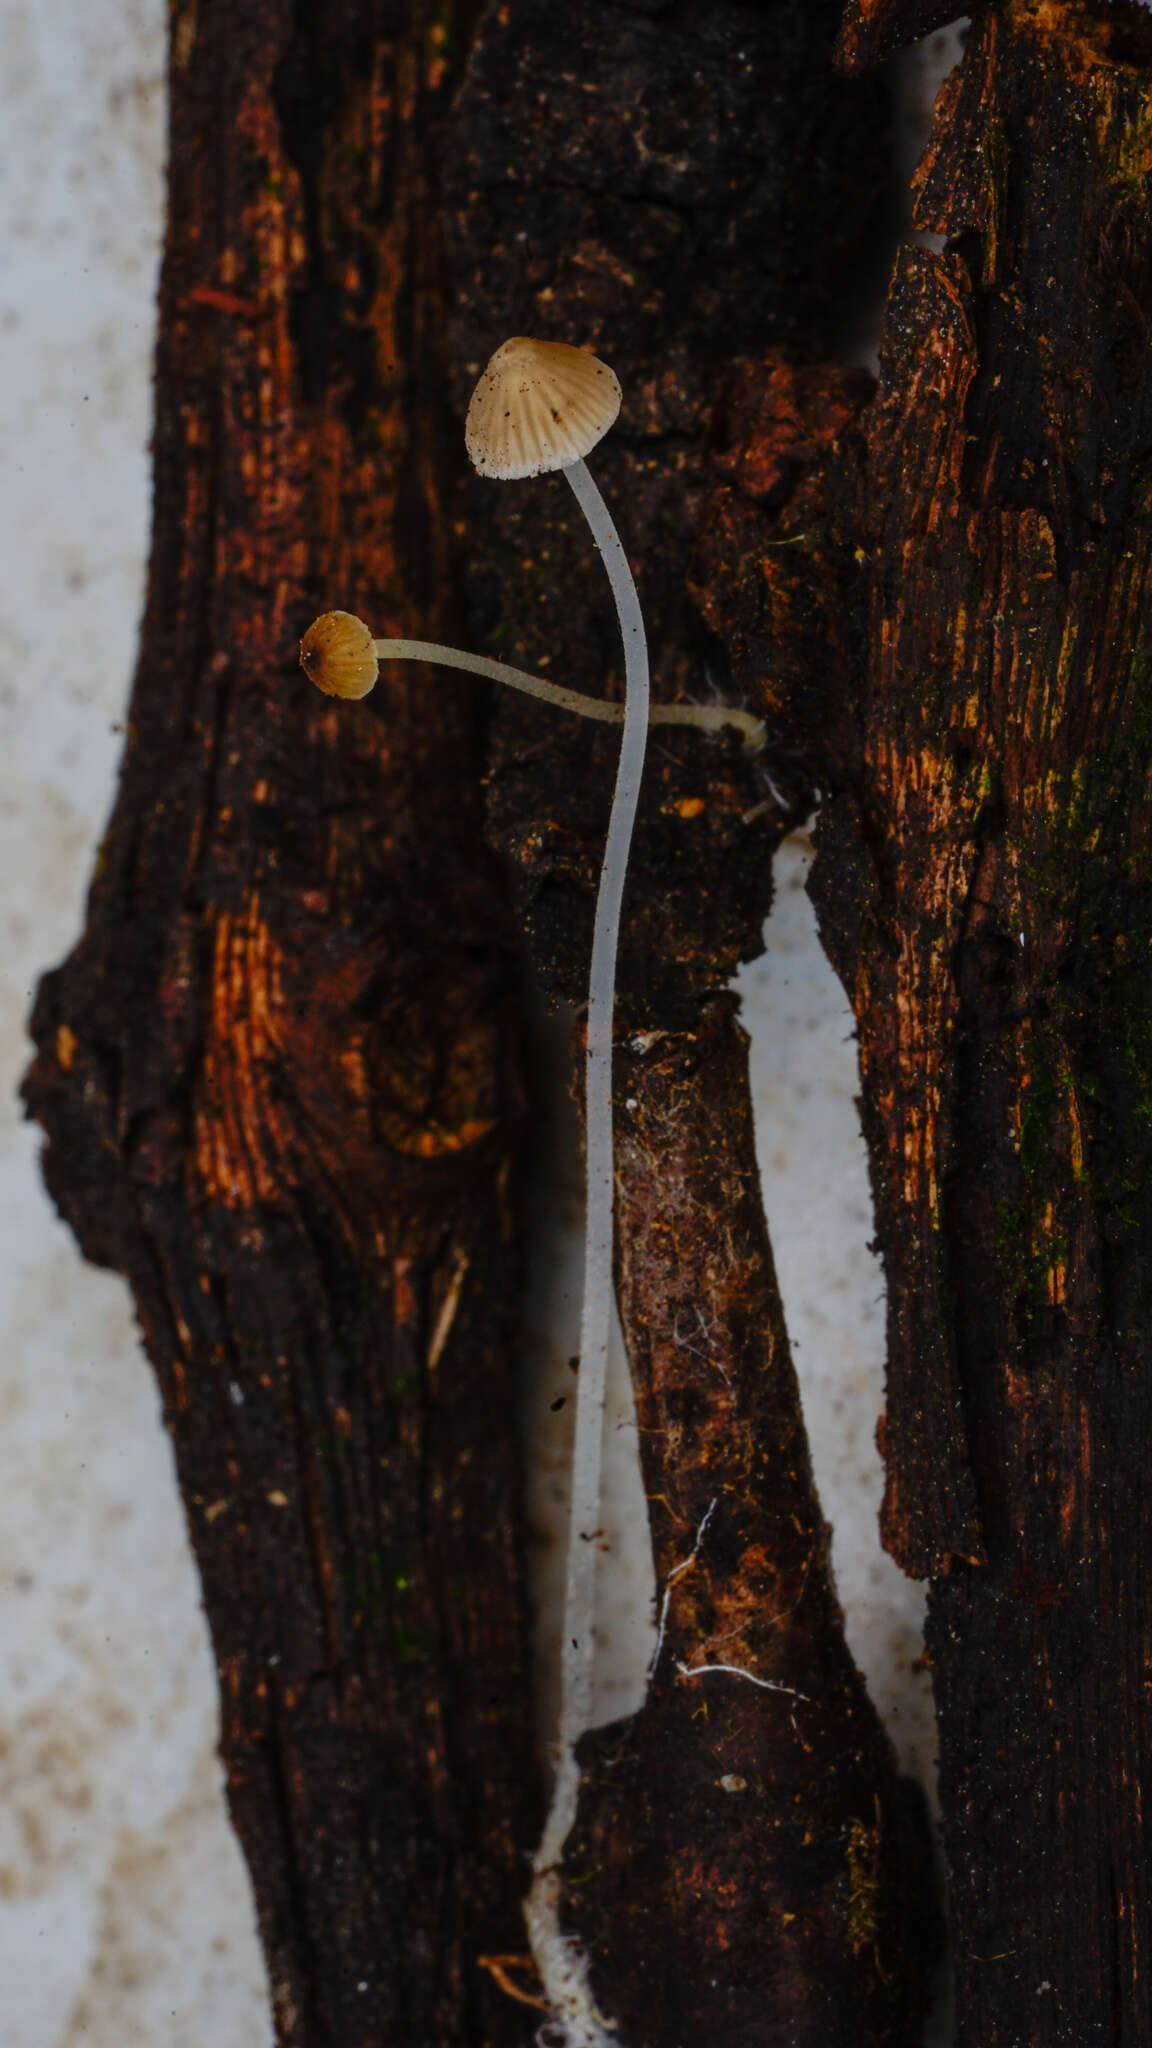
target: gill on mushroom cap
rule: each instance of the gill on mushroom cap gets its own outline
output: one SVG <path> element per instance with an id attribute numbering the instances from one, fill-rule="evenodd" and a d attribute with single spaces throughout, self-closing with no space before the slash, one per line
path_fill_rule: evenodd
<path id="1" fill-rule="evenodd" d="M 565 469 L 582 459 L 599 443 L 618 417 L 622 400 L 621 386 L 612 369 L 589 352 L 564 343 L 513 337 L 497 348 L 477 383 L 466 416 L 464 444 L 478 474 L 498 481 L 516 480 Z"/>

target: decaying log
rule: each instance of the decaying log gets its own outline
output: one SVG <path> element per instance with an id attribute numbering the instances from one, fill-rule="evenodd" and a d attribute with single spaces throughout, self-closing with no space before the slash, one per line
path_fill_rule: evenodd
<path id="1" fill-rule="evenodd" d="M 618 1288 L 636 1390 L 659 1585 L 670 1595 L 654 1686 L 639 1716 L 585 1739 L 580 1817 L 565 1860 L 564 1923 L 586 1943 L 596 1999 L 630 2046 L 915 2043 L 935 1946 L 930 1853 L 920 1796 L 903 1784 L 844 1645 L 758 1190 L 744 1040 L 724 988 L 739 960 L 759 952 L 775 845 L 812 802 L 812 781 L 795 747 L 773 746 L 766 768 L 747 761 L 738 741 L 663 730 L 653 735 L 632 862 L 618 988 Z M 838 265 L 860 227 L 843 195 L 880 187 L 878 100 L 840 95 L 829 66 L 835 8 L 572 7 L 504 0 L 485 14 L 461 99 L 450 180 L 456 203 L 460 394 L 505 333 L 528 332 L 598 344 L 625 386 L 622 418 L 592 459 L 634 562 L 651 638 L 655 695 L 706 698 L 727 683 L 726 662 L 689 599 L 688 574 L 716 383 L 730 362 L 778 340 L 798 349 L 830 332 Z M 489 810 L 545 991 L 581 1004 L 616 743 L 610 735 L 517 700 L 497 713 Z M 470 487 L 468 560 L 477 644 L 595 695 L 620 693 L 622 660 L 611 601 L 563 480 Z M 810 183 L 796 173 L 815 135 L 821 140 Z"/>
<path id="2" fill-rule="evenodd" d="M 155 526 L 146 615 L 122 778 L 77 951 L 40 989 L 27 1102 L 48 1131 L 45 1177 L 87 1256 L 127 1274 L 162 1392 L 219 1665 L 229 1800 L 254 1882 L 280 2041 L 301 2048 L 527 2042 L 536 2018 L 501 1992 L 479 1957 L 522 1946 L 519 1900 L 538 1815 L 522 1592 L 512 1352 L 521 1086 L 517 1052 L 515 935 L 482 833 L 479 727 L 468 693 L 430 689 L 423 671 L 390 677 L 355 717 L 318 696 L 296 667 L 296 639 L 322 606 L 353 602 L 381 627 L 453 639 L 451 497 L 464 457 L 443 400 L 447 295 L 436 178 L 448 105 L 470 24 L 468 5 L 376 5 L 236 0 L 173 10 L 169 219 L 161 292 L 155 440 Z"/>
<path id="3" fill-rule="evenodd" d="M 738 681 L 783 717 L 794 699 L 807 762 L 827 793 L 812 884 L 826 941 L 858 1017 L 864 1116 L 890 1301 L 884 1539 L 908 1571 L 933 1577 L 929 1611 L 963 2048 L 1145 2043 L 1152 2038 L 1150 1772 L 1152 1329 L 1152 672 L 1149 667 L 1152 439 L 1152 20 L 1137 6 L 1010 0 L 977 16 L 918 179 L 917 225 L 948 245 L 904 251 L 891 290 L 877 399 L 821 448 L 800 378 L 769 362 L 733 396 L 745 475 L 726 475 L 706 511 L 700 576 L 712 625 L 726 637 Z"/>

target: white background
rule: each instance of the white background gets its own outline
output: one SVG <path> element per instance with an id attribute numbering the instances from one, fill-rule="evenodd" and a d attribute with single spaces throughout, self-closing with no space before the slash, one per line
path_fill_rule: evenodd
<path id="1" fill-rule="evenodd" d="M 122 1284 L 84 1266 L 41 1191 L 35 1133 L 21 1123 L 14 1092 L 29 1055 L 22 1024 L 37 976 L 74 944 L 95 847 L 111 802 L 141 602 L 147 532 L 151 346 L 162 201 L 164 10 L 160 0 L 0 0 L 0 874 L 0 1771 L 0 2048 L 265 2048 L 272 2034 L 246 1876 L 225 1817 L 216 1752 L 215 1681 L 168 1446 Z M 930 1781 L 933 1748 L 927 1680 L 918 1668 L 920 1601 L 875 1543 L 880 1478 L 872 1434 L 882 1400 L 883 1282 L 869 1253 L 870 1203 L 855 1111 L 855 1051 L 843 998 L 815 942 L 800 837 L 783 851 L 766 956 L 740 979 L 754 1041 L 761 1169 L 825 1510 L 836 1529 L 835 1562 L 853 1644 L 907 1766 Z M 559 1149 L 530 1308 L 527 1351 L 539 1368 L 526 1397 L 544 1597 L 555 1574 L 565 1504 L 550 1404 L 569 1353 L 580 1179 L 572 1152 Z M 627 1390 L 620 1382 L 610 1419 L 610 1467 L 619 1474 L 618 1539 L 604 1575 L 607 1662 L 600 1696 L 607 1715 L 634 1701 L 648 1648 L 651 1586 Z M 904 64 L 905 156 L 917 146 L 928 85 L 957 54 L 950 31 Z M 941 2017 L 934 2048 L 951 2037 Z"/>

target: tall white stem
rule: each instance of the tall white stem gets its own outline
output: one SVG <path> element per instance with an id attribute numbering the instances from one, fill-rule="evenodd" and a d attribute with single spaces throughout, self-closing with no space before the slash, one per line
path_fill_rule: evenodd
<path id="1" fill-rule="evenodd" d="M 603 1418 L 612 1293 L 613 1201 L 612 1050 L 616 962 L 626 870 L 643 769 L 649 712 L 649 681 L 646 642 L 638 597 L 621 542 L 597 487 L 581 460 L 565 470 L 601 553 L 616 602 L 624 646 L 626 689 L 624 729 L 596 906 L 586 1035 L 586 1195 L 585 1260 L 563 1632 L 559 1750 L 551 1805 L 534 1865 L 535 1879 L 524 1909 L 533 1950 L 555 2018 L 563 2023 L 570 2048 L 601 2048 L 615 2038 L 595 2009 L 582 1960 L 559 1927 L 559 1863 L 576 1814 L 579 1780 L 574 1747 L 591 1724 L 597 1542 L 600 1521 Z"/>
<path id="2" fill-rule="evenodd" d="M 607 1353 L 612 1298 L 613 1210 L 612 1050 L 616 963 L 627 863 L 639 796 L 647 736 L 649 681 L 645 635 L 637 593 L 619 537 L 598 489 L 582 461 L 564 471 L 587 518 L 609 576 L 619 615 L 625 655 L 626 691 L 625 722 L 597 900 L 590 973 L 586 1045 L 586 1183 L 585 1262 L 570 1515 L 560 1738 L 568 1748 L 589 1728 L 591 1712 L 595 1569 L 600 1511 L 601 1452 Z"/>

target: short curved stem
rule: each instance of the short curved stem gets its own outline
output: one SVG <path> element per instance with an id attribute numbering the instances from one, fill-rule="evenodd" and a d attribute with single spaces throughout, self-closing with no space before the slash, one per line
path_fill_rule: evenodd
<path id="1" fill-rule="evenodd" d="M 470 671 L 540 699 L 577 715 L 607 723 L 624 724 L 625 706 L 579 693 L 494 659 L 428 642 L 402 639 L 376 639 L 373 646 L 380 659 L 421 661 Z M 767 736 L 763 722 L 745 710 L 729 706 L 653 705 L 649 707 L 649 724 L 693 726 L 706 731 L 718 731 L 730 726 L 742 732 L 748 753 L 760 752 Z"/>

